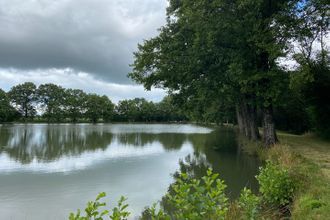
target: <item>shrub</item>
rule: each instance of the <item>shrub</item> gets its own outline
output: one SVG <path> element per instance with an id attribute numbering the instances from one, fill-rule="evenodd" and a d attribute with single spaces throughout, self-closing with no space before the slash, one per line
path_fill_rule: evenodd
<path id="1" fill-rule="evenodd" d="M 201 180 L 192 178 L 190 178 L 187 174 L 183 173 L 177 178 L 175 183 L 172 186 L 173 191 L 173 195 L 169 194 L 166 195 L 167 200 L 174 208 L 174 219 L 223 219 L 227 211 L 228 207 L 228 199 L 225 195 L 224 191 L 226 187 L 225 183 L 218 178 L 219 174 L 214 174 L 211 169 L 209 169 L 206 176 L 202 177 Z"/>
<path id="2" fill-rule="evenodd" d="M 171 218 L 169 214 L 164 213 L 163 209 L 157 209 L 157 203 L 154 203 L 151 207 L 147 207 L 142 213 L 142 217 L 141 215 L 140 220 L 171 220 Z"/>
<path id="3" fill-rule="evenodd" d="M 225 195 L 224 191 L 226 187 L 225 183 L 217 177 L 220 175 L 214 173 L 209 169 L 206 176 L 205 176 L 200 179 L 195 179 L 184 173 L 179 174 L 174 184 L 171 185 L 171 193 L 167 193 L 165 197 L 168 203 L 172 206 L 174 211 L 169 213 L 163 208 L 156 209 L 156 203 L 151 208 L 147 208 L 142 214 L 141 219 L 161 220 L 180 219 L 198 220 L 203 219 L 215 219 L 220 220 L 224 219 L 228 208 L 228 199 Z M 118 201 L 118 206 L 112 209 L 112 213 L 110 216 L 110 211 L 106 210 L 101 212 L 100 209 L 106 206 L 106 203 L 102 203 L 98 200 L 105 197 L 105 193 L 100 193 L 94 202 L 88 202 L 87 207 L 85 210 L 86 216 L 80 216 L 80 210 L 78 210 L 77 214 L 71 213 L 69 219 L 70 220 L 101 220 L 107 217 L 113 220 L 126 220 L 130 213 L 126 211 L 127 205 L 123 203 L 127 200 L 123 197 Z"/>
<path id="4" fill-rule="evenodd" d="M 106 217 L 110 218 L 112 220 L 126 220 L 128 216 L 129 217 L 130 213 L 126 211 L 128 205 L 124 203 L 126 200 L 126 198 L 122 197 L 119 199 L 117 207 L 112 208 L 112 215 L 110 210 L 108 210 L 100 211 L 100 209 L 106 206 L 106 202 L 100 202 L 100 198 L 101 199 L 106 196 L 106 192 L 101 192 L 94 201 L 91 201 L 87 203 L 87 207 L 85 209 L 85 216 L 81 216 L 81 212 L 79 209 L 76 214 L 72 213 L 70 213 L 69 220 L 103 220 L 105 216 Z"/>
<path id="5" fill-rule="evenodd" d="M 273 205 L 280 206 L 285 206 L 291 202 L 294 194 L 295 186 L 294 181 L 291 179 L 287 169 L 283 168 L 280 166 L 269 161 L 267 161 L 266 166 L 260 168 L 260 174 L 256 177 L 259 183 L 260 187 L 260 191 L 262 195 L 263 200 L 268 203 Z"/>
<path id="6" fill-rule="evenodd" d="M 258 196 L 254 195 L 250 189 L 244 188 L 241 193 L 238 201 L 239 207 L 242 209 L 243 213 L 243 219 L 251 220 L 256 219 L 256 216 L 258 212 L 258 207 L 260 202 L 260 198 Z"/>

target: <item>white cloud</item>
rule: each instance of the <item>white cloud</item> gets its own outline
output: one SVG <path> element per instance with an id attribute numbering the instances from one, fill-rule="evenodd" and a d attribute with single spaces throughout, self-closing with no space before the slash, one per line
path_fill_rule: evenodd
<path id="1" fill-rule="evenodd" d="M 145 91 L 142 85 L 118 84 L 100 80 L 85 72 L 78 72 L 70 68 L 62 69 L 50 68 L 52 69 L 21 70 L 11 68 L 9 69 L 0 69 L 0 87 L 7 91 L 14 85 L 15 85 L 29 81 L 38 85 L 46 83 L 53 83 L 61 86 L 65 88 L 70 88 L 81 89 L 88 93 L 96 93 L 102 95 L 107 95 L 112 101 L 116 103 L 120 100 L 125 99 L 129 99 L 139 97 L 143 97 L 148 100 L 158 102 L 166 95 L 165 91 L 160 89 L 153 89 L 150 91 Z"/>

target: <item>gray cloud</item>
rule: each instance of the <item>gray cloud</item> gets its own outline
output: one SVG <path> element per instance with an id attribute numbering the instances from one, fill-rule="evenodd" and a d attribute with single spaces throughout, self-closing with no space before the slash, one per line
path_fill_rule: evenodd
<path id="1" fill-rule="evenodd" d="M 126 76 L 130 69 L 128 65 L 132 62 L 132 52 L 136 49 L 137 43 L 156 34 L 156 30 L 165 22 L 165 14 L 166 0 L 23 0 L 0 0 L 0 67 L 4 69 L 11 68 L 26 70 L 58 68 L 71 68 L 77 71 L 87 72 L 97 78 L 116 83 L 130 83 Z"/>

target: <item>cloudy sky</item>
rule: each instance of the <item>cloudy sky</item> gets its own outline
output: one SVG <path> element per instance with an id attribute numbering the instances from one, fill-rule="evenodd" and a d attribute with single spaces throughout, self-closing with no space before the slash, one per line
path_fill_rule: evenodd
<path id="1" fill-rule="evenodd" d="M 164 91 L 155 89 L 148 92 L 144 91 L 143 87 L 135 84 L 125 76 L 130 70 L 129 64 L 134 60 L 132 54 L 136 49 L 138 43 L 157 34 L 157 29 L 165 23 L 165 9 L 167 4 L 167 0 L 23 0 L 0 0 L 0 88 L 7 91 L 14 85 L 28 81 L 34 82 L 38 85 L 42 83 L 55 83 L 67 88 L 78 88 L 88 92 L 93 92 L 107 95 L 115 102 L 122 99 L 137 97 L 144 97 L 150 100 L 159 101 L 165 95 Z"/>

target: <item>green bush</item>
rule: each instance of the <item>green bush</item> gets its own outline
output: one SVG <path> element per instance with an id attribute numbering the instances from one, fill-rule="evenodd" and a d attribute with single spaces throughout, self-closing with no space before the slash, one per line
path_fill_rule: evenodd
<path id="1" fill-rule="evenodd" d="M 238 201 L 239 207 L 242 209 L 243 213 L 243 219 L 250 220 L 256 219 L 260 202 L 260 198 L 258 196 L 254 195 L 250 189 L 244 188 L 241 193 Z"/>
<path id="2" fill-rule="evenodd" d="M 157 203 L 156 203 L 151 206 L 153 207 L 147 207 L 142 213 L 142 217 L 141 215 L 140 220 L 171 220 L 171 219 L 170 215 L 165 213 L 163 210 L 164 209 L 157 209 Z"/>
<path id="3" fill-rule="evenodd" d="M 167 200 L 173 208 L 174 212 L 169 213 L 162 207 L 156 209 L 157 204 L 154 204 L 151 208 L 147 208 L 143 213 L 141 219 L 159 220 L 182 219 L 196 220 L 205 219 L 215 219 L 220 220 L 224 219 L 228 208 L 228 199 L 225 195 L 224 191 L 226 187 L 223 181 L 218 178 L 219 174 L 214 174 L 209 168 L 207 175 L 199 179 L 195 179 L 184 173 L 179 174 L 174 184 L 171 187 L 174 193 L 167 193 L 165 196 Z M 106 203 L 99 202 L 101 198 L 105 197 L 105 193 L 100 193 L 95 201 L 90 202 L 89 201 L 85 210 L 85 216 L 81 216 L 80 209 L 76 214 L 71 213 L 68 220 L 100 220 L 109 218 L 113 220 L 126 220 L 130 213 L 126 211 L 128 205 L 124 204 L 126 200 L 123 196 L 119 201 L 117 207 L 112 209 L 112 215 L 109 210 L 99 211 L 106 206 Z"/>
<path id="4" fill-rule="evenodd" d="M 182 219 L 196 220 L 205 219 L 224 219 L 228 208 L 228 199 L 225 195 L 224 191 L 226 187 L 223 181 L 219 179 L 218 174 L 214 174 L 210 168 L 206 175 L 200 179 L 193 178 L 185 173 L 181 173 L 176 178 L 175 183 L 171 185 L 169 192 L 165 195 L 164 199 L 170 208 L 168 210 L 163 207 L 157 210 L 155 204 L 151 208 L 147 208 L 143 213 L 141 219 L 148 220 L 159 220 Z"/>
<path id="5" fill-rule="evenodd" d="M 225 183 L 217 177 L 220 175 L 214 173 L 209 169 L 206 176 L 202 177 L 201 180 L 192 178 L 190 178 L 187 174 L 183 173 L 178 177 L 172 187 L 174 193 L 166 195 L 167 200 L 175 210 L 172 217 L 176 219 L 223 219 L 228 209 L 228 199 L 225 195 L 224 191 L 226 187 Z"/>
<path id="6" fill-rule="evenodd" d="M 87 207 L 85 209 L 85 216 L 81 216 L 81 212 L 79 209 L 76 214 L 72 213 L 70 214 L 69 219 L 70 220 L 102 220 L 106 217 L 110 218 L 112 220 L 126 220 L 128 216 L 129 217 L 130 213 L 126 211 L 128 205 L 124 203 L 127 200 L 123 197 L 122 196 L 118 202 L 118 205 L 112 209 L 112 213 L 111 215 L 111 211 L 105 209 L 105 210 L 101 211 L 99 210 L 106 206 L 106 202 L 100 202 L 100 198 L 101 199 L 106 196 L 106 192 L 101 192 L 94 201 L 91 201 L 87 203 Z"/>
<path id="7" fill-rule="evenodd" d="M 260 174 L 256 176 L 260 186 L 260 191 L 262 195 L 263 200 L 268 203 L 273 205 L 280 206 L 285 206 L 291 202 L 294 194 L 295 186 L 294 182 L 290 176 L 288 170 L 281 167 L 280 166 L 269 161 L 267 161 L 266 166 L 260 168 Z"/>

